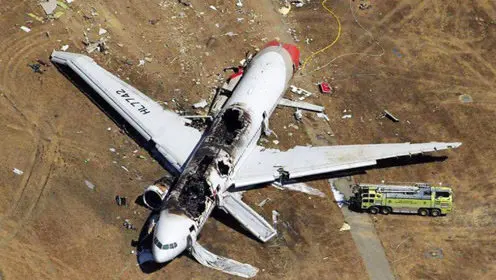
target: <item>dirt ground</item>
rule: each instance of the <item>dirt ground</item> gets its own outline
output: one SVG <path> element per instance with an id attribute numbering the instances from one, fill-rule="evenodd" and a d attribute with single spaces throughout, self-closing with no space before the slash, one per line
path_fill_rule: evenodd
<path id="1" fill-rule="evenodd" d="M 0 1 L 0 126 L 3 131 L 0 144 L 0 279 L 137 279 L 231 279 L 235 278 L 204 267 L 184 255 L 154 273 L 145 273 L 137 266 L 133 243 L 140 232 L 126 229 L 121 224 L 127 218 L 140 229 L 148 215 L 147 209 L 133 203 L 121 208 L 115 204 L 114 195 L 125 195 L 132 201 L 142 193 L 143 189 L 166 172 L 53 66 L 44 67 L 44 74 L 34 73 L 28 65 L 39 59 L 47 61 L 51 51 L 69 45 L 68 51 L 84 53 L 84 31 L 92 41 L 97 40 L 100 27 L 107 30 L 109 54 L 95 53 L 89 55 L 104 67 L 171 109 L 195 113 L 190 104 L 210 98 L 224 67 L 237 64 L 246 53 L 274 38 L 295 43 L 302 49 L 302 60 L 333 41 L 338 31 L 336 21 L 314 0 L 300 8 L 293 8 L 286 17 L 278 13 L 279 1 L 244 1 L 241 9 L 232 1 L 193 1 L 190 8 L 174 0 L 74 1 L 60 18 L 42 23 L 28 16 L 29 12 L 44 15 L 36 1 Z M 336 89 L 332 97 L 316 94 L 306 100 L 325 106 L 330 125 L 307 112 L 298 130 L 286 126 L 294 121 L 291 109 L 278 109 L 270 122 L 283 148 L 310 143 L 314 137 L 325 143 L 355 144 L 366 143 L 441 141 L 463 141 L 462 148 L 440 154 L 448 157 L 445 161 L 370 171 L 354 178 L 362 182 L 395 181 L 421 181 L 450 183 L 455 191 L 455 213 L 437 219 L 400 215 L 376 216 L 376 227 L 397 279 L 494 279 L 496 275 L 496 210 L 495 206 L 496 160 L 494 116 L 496 112 L 496 4 L 492 1 L 373 1 L 331 0 L 326 3 L 342 21 L 342 35 L 333 47 L 315 57 L 294 77 L 293 84 L 317 92 L 315 83 L 327 79 Z M 327 198 L 321 198 L 267 188 L 247 193 L 244 200 L 269 219 L 273 208 L 280 212 L 282 237 L 263 245 L 231 227 L 222 219 L 209 219 L 199 241 L 213 252 L 258 266 L 260 279 L 367 279 L 365 268 L 349 233 L 338 231 L 343 222 L 342 214 L 334 203 L 326 181 L 315 181 L 310 184 L 326 192 Z M 402 120 L 397 124 L 377 117 L 386 108 Z M 458 99 L 463 93 L 472 96 L 472 103 L 463 103 Z M 360 10 L 359 2 L 370 2 L 370 9 Z M 267 197 L 272 199 L 262 208 L 255 205 Z M 21 169 L 25 174 L 14 175 L 13 168 Z M 32 29 L 28 34 L 19 28 L 23 25 Z M 85 179 L 96 186 L 93 190 L 86 186 Z M 351 119 L 342 119 L 343 114 L 353 114 Z M 137 64 L 148 57 L 143 66 Z"/>

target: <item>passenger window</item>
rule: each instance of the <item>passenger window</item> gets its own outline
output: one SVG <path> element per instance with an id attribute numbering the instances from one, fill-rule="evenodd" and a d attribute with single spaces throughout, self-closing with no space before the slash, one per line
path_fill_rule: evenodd
<path id="1" fill-rule="evenodd" d="M 168 248 L 169 250 L 169 244 L 165 244 L 163 247 L 163 249 L 167 250 Z"/>

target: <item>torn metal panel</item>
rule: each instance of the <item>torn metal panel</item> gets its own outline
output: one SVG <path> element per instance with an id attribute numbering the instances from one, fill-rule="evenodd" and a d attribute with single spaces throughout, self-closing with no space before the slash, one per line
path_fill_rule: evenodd
<path id="1" fill-rule="evenodd" d="M 399 122 L 400 120 L 395 116 L 393 114 L 386 110 L 384 110 L 384 116 L 393 121 L 394 122 Z"/>
<path id="2" fill-rule="evenodd" d="M 52 15 L 57 6 L 57 0 L 47 0 L 45 1 L 40 2 L 40 4 L 47 15 Z"/>
<path id="3" fill-rule="evenodd" d="M 258 272 L 258 269 L 248 264 L 243 263 L 230 259 L 216 255 L 202 247 L 198 242 L 194 242 L 191 247 L 191 252 L 194 258 L 200 263 L 205 266 L 230 274 L 245 278 L 250 278 L 255 277 Z"/>
<path id="4" fill-rule="evenodd" d="M 276 181 L 279 180 L 278 172 L 281 168 L 288 173 L 289 179 L 293 179 L 308 176 L 367 166 L 375 165 L 377 160 L 417 154 L 455 148 L 461 145 L 461 143 L 452 143 L 432 142 L 428 143 L 413 144 L 409 143 L 387 144 L 354 145 L 311 147 L 296 146 L 294 148 L 284 152 L 274 149 L 267 149 L 260 147 L 251 153 L 242 167 L 238 171 L 234 180 L 237 187 Z"/>
<path id="5" fill-rule="evenodd" d="M 324 107 L 305 102 L 299 101 L 294 101 L 284 98 L 283 98 L 279 101 L 278 105 L 295 108 L 302 109 L 315 112 L 323 112 L 324 108 Z"/>

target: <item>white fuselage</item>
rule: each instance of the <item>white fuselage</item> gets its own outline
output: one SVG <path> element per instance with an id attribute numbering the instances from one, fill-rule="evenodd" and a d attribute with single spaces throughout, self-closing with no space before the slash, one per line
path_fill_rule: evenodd
<path id="1" fill-rule="evenodd" d="M 188 247 L 188 242 L 193 242 L 214 208 L 222 198 L 222 194 L 234 183 L 232 179 L 242 162 L 255 146 L 261 134 L 264 120 L 269 118 L 284 93 L 293 74 L 293 61 L 289 53 L 281 46 L 269 46 L 257 54 L 246 68 L 242 78 L 222 110 L 204 134 L 201 140 L 184 166 L 183 171 L 164 200 L 159 220 L 155 228 L 154 237 L 153 253 L 155 261 L 160 262 L 170 261 L 178 255 Z"/>

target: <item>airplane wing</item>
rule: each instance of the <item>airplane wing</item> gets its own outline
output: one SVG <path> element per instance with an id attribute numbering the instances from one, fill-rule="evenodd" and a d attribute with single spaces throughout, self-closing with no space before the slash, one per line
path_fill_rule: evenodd
<path id="1" fill-rule="evenodd" d="M 84 55 L 66 52 L 54 51 L 51 56 L 51 60 L 60 65 L 68 67 L 98 94 L 102 98 L 123 118 L 136 129 L 136 131 L 148 141 L 155 145 L 156 148 L 177 171 L 181 170 L 183 164 L 196 146 L 201 137 L 202 133 L 193 127 L 186 126 L 188 120 L 170 111 L 164 109 L 157 103 L 133 87 L 124 82 L 98 65 L 89 57 Z"/>
<path id="2" fill-rule="evenodd" d="M 247 158 L 236 172 L 234 179 L 235 188 L 264 183 L 272 182 L 282 177 L 287 179 L 291 179 L 368 166 L 376 165 L 377 160 L 417 154 L 459 147 L 462 143 L 447 143 L 433 142 L 428 143 L 411 144 L 409 143 L 387 144 L 353 145 L 333 146 L 311 147 L 297 146 L 287 151 L 281 151 L 273 149 L 268 149 L 258 146 Z"/>

